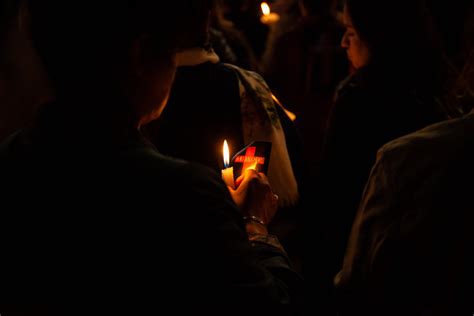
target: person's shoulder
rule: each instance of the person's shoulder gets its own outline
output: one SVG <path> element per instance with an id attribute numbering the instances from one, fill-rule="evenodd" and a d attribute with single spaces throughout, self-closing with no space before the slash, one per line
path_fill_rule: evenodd
<path id="1" fill-rule="evenodd" d="M 162 154 L 152 148 L 144 147 L 134 152 L 133 154 L 140 162 L 138 165 L 147 170 L 151 176 L 180 177 L 178 178 L 186 179 L 185 182 L 197 181 L 214 180 L 219 177 L 215 171 L 203 165 L 176 158 L 170 157 Z"/>
<path id="2" fill-rule="evenodd" d="M 207 214 L 221 214 L 223 212 L 238 219 L 239 212 L 233 203 L 228 189 L 217 172 L 209 167 L 196 163 L 168 157 L 156 152 L 149 156 L 146 170 L 147 174 L 146 178 L 149 180 L 155 179 L 153 188 L 162 190 L 159 192 L 153 192 L 155 196 L 160 195 L 162 204 L 169 204 L 176 208 L 198 208 L 203 210 Z"/>
<path id="3" fill-rule="evenodd" d="M 374 96 L 378 98 L 394 92 L 398 92 L 395 95 L 401 94 L 398 88 L 400 85 L 394 83 L 394 79 L 390 75 L 380 71 L 374 66 L 371 67 L 367 66 L 355 71 L 340 82 L 337 88 L 338 94 L 364 93 L 368 96 Z M 390 99 L 384 97 L 385 101 L 390 101 Z"/>
<path id="4" fill-rule="evenodd" d="M 9 160 L 15 159 L 15 153 L 18 149 L 20 141 L 21 143 L 21 137 L 24 132 L 23 130 L 19 130 L 8 136 L 4 139 L 0 141 L 0 160 L 4 161 Z"/>
<path id="5" fill-rule="evenodd" d="M 444 162 L 453 161 L 453 157 L 466 154 L 466 151 L 470 144 L 474 144 L 474 113 L 460 118 L 445 121 L 431 125 L 425 128 L 394 140 L 384 145 L 378 152 L 379 159 L 389 160 L 401 170 L 404 166 L 412 168 L 428 168 L 434 165 L 442 165 Z"/>
<path id="6" fill-rule="evenodd" d="M 203 199 L 206 200 L 220 201 L 224 199 L 230 199 L 229 193 L 219 174 L 214 170 L 206 166 L 200 164 L 166 156 L 152 149 L 144 149 L 135 151 L 131 157 L 127 158 L 129 164 L 125 171 L 130 173 L 130 177 L 138 181 L 136 186 L 145 190 L 156 196 L 160 196 L 163 202 L 172 200 L 177 196 L 183 196 L 184 198 L 174 202 L 178 205 L 189 204 L 194 200 L 197 203 L 202 203 Z"/>
<path id="7" fill-rule="evenodd" d="M 6 138 L 0 141 L 0 157 L 6 155 L 7 151 L 8 152 L 14 141 L 17 136 L 16 134 L 13 134 L 6 137 Z"/>
<path id="8" fill-rule="evenodd" d="M 359 95 L 363 94 L 367 88 L 364 75 L 358 72 L 349 75 L 338 84 L 336 91 L 336 101 L 340 99 Z"/>
<path id="9" fill-rule="evenodd" d="M 366 84 L 363 77 L 357 73 L 355 73 L 345 78 L 339 85 L 336 91 L 334 102 L 333 115 L 339 116 L 345 114 L 355 121 L 359 120 L 370 121 L 368 117 L 373 117 L 373 113 L 377 111 L 380 106 L 380 100 Z"/>

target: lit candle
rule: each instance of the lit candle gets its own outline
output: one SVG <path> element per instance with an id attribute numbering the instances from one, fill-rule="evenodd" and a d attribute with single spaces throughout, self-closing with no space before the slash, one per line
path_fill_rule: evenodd
<path id="1" fill-rule="evenodd" d="M 226 140 L 224 141 L 223 150 L 224 164 L 224 168 L 221 172 L 222 178 L 228 187 L 234 188 L 234 178 L 233 167 L 229 167 L 230 157 L 228 145 Z"/>
<path id="2" fill-rule="evenodd" d="M 263 24 L 270 25 L 275 23 L 279 21 L 280 17 L 277 13 L 275 13 L 271 12 L 269 5 L 265 2 L 262 2 L 261 5 L 262 12 L 263 14 L 260 20 Z"/>

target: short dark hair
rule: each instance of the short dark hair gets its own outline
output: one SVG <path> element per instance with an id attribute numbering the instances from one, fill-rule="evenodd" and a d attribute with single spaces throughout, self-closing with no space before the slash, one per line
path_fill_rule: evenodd
<path id="1" fill-rule="evenodd" d="M 183 21 L 183 28 L 187 30 L 185 33 L 186 41 L 188 48 L 195 47 L 203 46 L 208 44 L 209 40 L 209 14 L 216 4 L 214 0 L 188 0 L 188 8 L 192 13 L 189 18 Z"/>
<path id="2" fill-rule="evenodd" d="M 331 12 L 331 10 L 335 8 L 337 3 L 336 4 L 337 0 L 300 0 L 303 5 L 310 14 L 317 15 L 324 14 L 322 15 L 327 14 Z"/>
<path id="3" fill-rule="evenodd" d="M 133 39 L 146 34 L 147 51 L 157 56 L 169 54 L 173 51 L 183 46 L 187 46 L 184 26 L 184 22 L 192 13 L 189 7 L 189 0 L 167 0 L 161 1 L 139 0 L 121 0 L 107 1 L 85 0 L 29 0 L 29 7 L 31 18 L 32 35 L 35 46 L 50 76 L 56 87 L 80 83 L 111 72 L 116 64 L 127 62 L 127 47 Z"/>
<path id="4" fill-rule="evenodd" d="M 20 5 L 20 1 L 8 0 L 2 0 L 0 3 L 0 57 L 4 51 L 4 43 L 6 38 L 6 34 L 11 28 L 12 21 L 18 13 Z"/>

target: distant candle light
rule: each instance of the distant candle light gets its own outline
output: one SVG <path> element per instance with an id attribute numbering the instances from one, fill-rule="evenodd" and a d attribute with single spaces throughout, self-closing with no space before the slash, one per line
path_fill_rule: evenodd
<path id="1" fill-rule="evenodd" d="M 262 12 L 263 14 L 260 20 L 263 24 L 265 24 L 269 25 L 274 24 L 280 20 L 280 16 L 278 14 L 271 12 L 270 7 L 267 2 L 262 2 L 262 4 L 260 4 L 261 9 L 262 7 Z"/>
<path id="2" fill-rule="evenodd" d="M 267 2 L 262 2 L 261 4 L 261 8 L 263 15 L 261 18 L 261 22 L 264 24 L 270 25 L 275 23 L 279 21 L 280 17 L 278 14 L 271 12 L 270 7 Z"/>
<path id="3" fill-rule="evenodd" d="M 269 5 L 265 2 L 264 2 L 262 3 L 261 4 L 261 8 L 264 15 L 269 15 L 270 13 L 270 9 Z"/>

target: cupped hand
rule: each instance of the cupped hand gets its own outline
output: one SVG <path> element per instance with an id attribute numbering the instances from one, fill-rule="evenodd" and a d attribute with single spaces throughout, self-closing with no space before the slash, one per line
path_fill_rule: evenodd
<path id="1" fill-rule="evenodd" d="M 273 219 L 277 209 L 277 198 L 273 193 L 267 177 L 263 173 L 259 173 L 253 169 L 247 169 L 242 176 L 236 180 L 236 189 L 228 188 L 234 201 L 241 210 L 244 216 L 248 216 L 251 215 L 256 216 L 261 219 L 267 224 Z"/>

